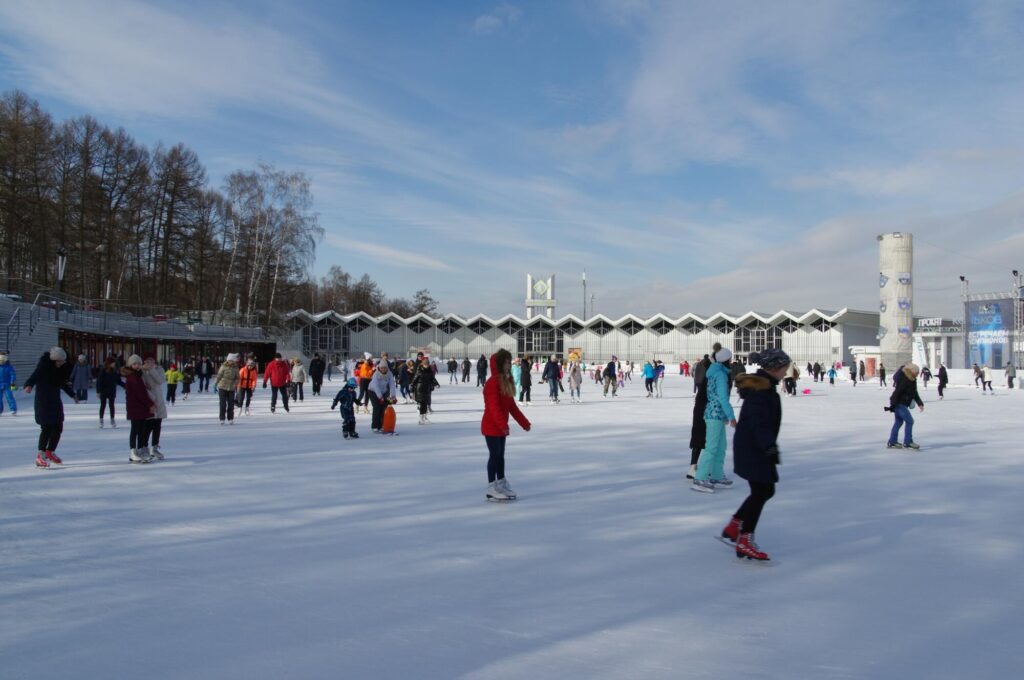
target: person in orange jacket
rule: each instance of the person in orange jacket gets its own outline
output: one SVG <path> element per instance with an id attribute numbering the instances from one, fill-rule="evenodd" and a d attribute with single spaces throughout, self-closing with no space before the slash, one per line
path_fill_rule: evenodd
<path id="1" fill-rule="evenodd" d="M 365 360 L 359 368 L 358 372 L 359 384 L 359 390 L 356 405 L 362 405 L 365 413 L 369 413 L 369 407 L 370 397 L 368 393 L 368 389 L 374 373 L 374 366 L 370 360 Z"/>
<path id="2" fill-rule="evenodd" d="M 284 410 L 290 412 L 288 404 L 288 385 L 290 381 L 291 371 L 291 366 L 287 361 L 283 360 L 280 353 L 275 353 L 275 358 L 267 365 L 264 375 L 263 388 L 266 388 L 269 380 L 272 388 L 271 413 L 275 413 L 278 394 L 280 394 L 282 399 Z"/>
<path id="3" fill-rule="evenodd" d="M 244 408 L 244 415 L 250 415 L 250 405 L 252 396 L 258 380 L 258 368 L 255 360 L 250 358 L 245 365 L 241 368 L 239 373 L 238 394 L 238 401 L 237 405 Z"/>

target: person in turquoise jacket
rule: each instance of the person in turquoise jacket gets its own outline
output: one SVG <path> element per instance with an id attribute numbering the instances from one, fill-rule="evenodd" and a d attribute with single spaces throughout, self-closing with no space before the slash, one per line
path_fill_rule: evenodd
<path id="1" fill-rule="evenodd" d="M 7 355 L 0 353 L 0 414 L 2 414 L 4 409 L 4 401 L 5 399 L 9 408 L 13 416 L 17 414 L 17 403 L 13 395 L 13 389 L 16 384 L 16 372 L 14 366 L 10 364 Z"/>
<path id="2" fill-rule="evenodd" d="M 731 352 L 728 348 L 721 348 L 715 355 L 716 362 L 709 367 L 706 374 L 708 402 L 704 414 L 707 431 L 705 447 L 699 459 L 697 471 L 693 483 L 692 490 L 704 493 L 713 493 L 716 487 L 729 488 L 733 482 L 725 477 L 724 466 L 726 447 L 726 424 L 736 428 L 735 414 L 729 400 L 729 387 Z"/>
<path id="3" fill-rule="evenodd" d="M 655 370 L 649 361 L 643 365 L 643 374 L 645 382 L 645 388 L 647 393 L 646 398 L 652 398 L 654 395 L 654 390 Z"/>

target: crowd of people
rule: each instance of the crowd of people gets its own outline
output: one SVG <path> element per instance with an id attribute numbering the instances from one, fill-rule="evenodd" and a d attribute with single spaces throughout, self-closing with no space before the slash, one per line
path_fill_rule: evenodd
<path id="1" fill-rule="evenodd" d="M 746 357 L 754 372 L 717 342 L 709 355 L 679 364 L 679 375 L 692 378 L 695 396 L 692 413 L 688 478 L 694 491 L 709 494 L 734 486 L 725 473 L 727 430 L 733 428 L 733 470 L 749 484 L 749 493 L 722 531 L 720 539 L 734 546 L 737 556 L 761 562 L 769 559 L 753 539 L 764 505 L 774 496 L 781 460 L 777 441 L 782 419 L 779 383 L 787 395 L 796 396 L 800 370 L 781 349 L 769 349 Z M 177 401 L 179 386 L 183 401 L 193 392 L 216 391 L 220 425 L 234 425 L 236 409 L 248 417 L 261 371 L 255 356 L 230 353 L 216 366 L 209 356 L 161 366 L 153 354 L 110 357 L 94 372 L 82 354 L 70 363 L 64 349 L 56 346 L 43 355 L 23 388 L 34 397 L 35 419 L 40 428 L 35 466 L 45 469 L 63 462 L 56 452 L 63 432 L 64 414 L 62 391 L 76 403 L 86 401 L 93 387 L 99 401 L 99 428 L 117 428 L 116 407 L 118 387 L 124 391 L 125 416 L 129 423 L 129 463 L 146 464 L 165 459 L 161 447 L 162 424 Z M 503 348 L 489 357 L 444 361 L 450 384 L 468 384 L 474 364 L 483 394 L 481 429 L 488 453 L 486 499 L 506 502 L 517 498 L 505 475 L 505 451 L 511 417 L 527 432 L 532 426 L 521 409 L 531 404 L 532 374 L 537 372 L 552 404 L 561 403 L 567 384 L 571 403 L 582 403 L 582 386 L 588 373 L 605 397 L 614 397 L 631 381 L 635 363 L 614 357 L 588 366 L 576 352 L 563 359 L 553 354 L 542 364 L 528 356 L 515 357 Z M 369 414 L 372 433 L 394 433 L 386 424 L 388 408 L 399 402 L 417 404 L 420 425 L 430 424 L 433 391 L 440 388 L 438 362 L 421 351 L 414 359 L 394 360 L 386 353 L 338 362 L 315 355 L 307 368 L 298 356 L 288 360 L 278 353 L 263 368 L 262 388 L 270 388 L 270 413 L 305 400 L 304 384 L 310 380 L 312 396 L 320 396 L 324 380 L 339 371 L 343 381 L 330 406 L 341 413 L 343 439 L 357 439 L 357 413 Z M 887 442 L 887 448 L 920 450 L 913 436 L 913 407 L 924 410 L 917 379 L 927 385 L 932 371 L 907 362 L 892 373 L 892 391 L 886 408 L 895 417 Z M 0 354 L 0 414 L 5 404 L 14 415 L 17 411 L 15 372 L 6 355 Z M 653 358 L 642 363 L 645 398 L 662 398 L 665 364 Z M 807 363 L 807 374 L 816 382 L 834 385 L 842 364 Z M 974 364 L 976 386 L 986 393 L 992 391 L 992 368 Z M 849 366 L 852 386 L 867 377 L 862 360 Z M 936 372 L 940 400 L 950 380 L 944 364 Z M 875 368 L 880 387 L 887 387 L 888 372 L 882 362 Z M 1014 388 L 1015 368 L 1009 363 L 1005 373 L 1009 388 Z M 737 414 L 730 398 L 734 387 L 742 405 Z"/>

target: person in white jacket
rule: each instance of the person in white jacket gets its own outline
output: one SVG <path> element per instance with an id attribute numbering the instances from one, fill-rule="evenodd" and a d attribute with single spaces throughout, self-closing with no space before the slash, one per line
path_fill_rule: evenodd
<path id="1" fill-rule="evenodd" d="M 992 393 L 993 389 L 992 385 L 993 375 L 992 368 L 987 364 L 985 364 L 982 369 L 982 384 L 983 394 L 987 391 Z"/>
<path id="2" fill-rule="evenodd" d="M 381 360 L 376 366 L 368 388 L 368 393 L 372 406 L 371 428 L 373 432 L 380 433 L 382 428 L 383 415 L 387 405 L 396 401 L 397 387 L 394 375 L 390 370 L 387 361 Z"/>
<path id="3" fill-rule="evenodd" d="M 306 370 L 300 358 L 296 357 L 292 360 L 291 379 L 292 401 L 304 401 L 304 390 L 303 386 L 307 376 Z"/>

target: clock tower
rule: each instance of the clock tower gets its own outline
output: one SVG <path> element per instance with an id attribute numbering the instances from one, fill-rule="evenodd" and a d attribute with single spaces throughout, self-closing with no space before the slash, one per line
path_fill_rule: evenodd
<path id="1" fill-rule="evenodd" d="M 546 316 L 553 320 L 556 303 L 555 294 L 555 275 L 553 274 L 547 279 L 540 279 L 527 274 L 526 319 L 532 319 L 536 313 Z"/>

